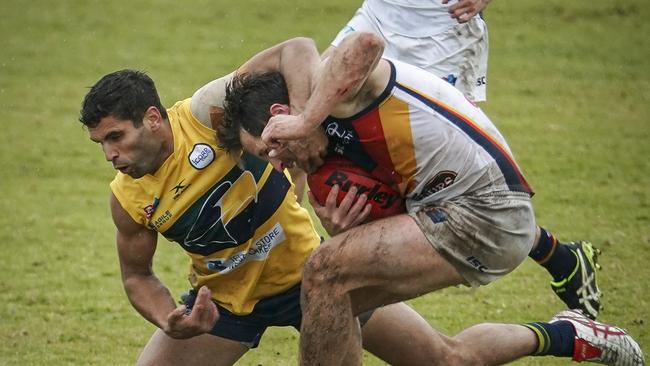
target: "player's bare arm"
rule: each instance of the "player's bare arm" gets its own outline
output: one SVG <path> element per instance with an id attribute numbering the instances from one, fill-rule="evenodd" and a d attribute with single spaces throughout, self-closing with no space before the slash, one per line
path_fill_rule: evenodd
<path id="1" fill-rule="evenodd" d="M 314 172 L 317 168 L 323 164 L 323 157 L 326 152 L 327 138 L 324 132 L 320 129 L 314 129 L 304 138 L 295 140 L 285 141 L 281 147 L 272 148 L 268 150 L 268 157 L 272 159 L 280 159 L 287 154 L 287 149 L 295 158 L 293 160 L 299 167 L 309 173 Z M 329 114 L 335 117 L 345 118 L 353 115 L 359 112 L 365 108 L 383 92 L 390 78 L 390 64 L 384 60 L 379 60 L 378 64 L 373 69 L 352 99 L 345 101 L 333 106 Z M 292 119 L 301 117 L 278 114 L 271 118 L 285 117 L 285 122 L 296 125 L 302 122 Z M 267 130 L 265 127 L 262 137 Z M 267 127 L 271 124 L 270 120 Z M 324 142 L 320 141 L 322 138 Z"/>
<path id="2" fill-rule="evenodd" d="M 240 67 L 237 71 L 212 81 L 195 92 L 191 102 L 191 110 L 195 117 L 203 124 L 208 127 L 213 128 L 215 124 L 221 123 L 222 114 L 218 112 L 222 108 L 225 95 L 225 90 L 227 85 L 236 73 L 253 72 L 279 71 L 284 74 L 290 97 L 292 111 L 298 112 L 302 110 L 310 94 L 311 87 L 311 79 L 309 75 L 313 74 L 320 60 L 312 50 L 316 48 L 312 39 L 302 37 L 288 40 L 258 53 Z M 309 144 L 313 152 L 300 162 L 299 166 L 319 165 L 323 163 L 321 157 L 325 152 L 325 147 L 321 144 Z M 300 203 L 304 191 L 305 179 L 305 173 L 298 169 L 292 169 L 290 172 L 295 185 L 295 191 Z"/>
<path id="3" fill-rule="evenodd" d="M 258 53 L 238 68 L 237 73 L 254 72 L 265 72 L 278 71 L 284 76 L 289 94 L 290 105 L 293 113 L 297 113 L 303 110 L 313 88 L 311 75 L 313 75 L 320 62 L 320 57 L 313 39 L 302 37 L 298 37 L 283 42 Z"/>
<path id="4" fill-rule="evenodd" d="M 297 111 L 301 111 L 309 97 L 312 86 L 310 76 L 314 71 L 320 61 L 318 54 L 314 54 L 315 46 L 314 41 L 308 38 L 300 37 L 288 40 L 264 50 L 255 55 L 242 65 L 234 72 L 210 82 L 195 92 L 192 98 L 191 109 L 194 116 L 204 125 L 212 127 L 211 112 L 215 107 L 222 108 L 225 95 L 226 86 L 236 73 L 280 71 L 285 77 L 291 102 L 291 107 Z M 222 121 L 213 121 L 219 123 Z"/>
<path id="5" fill-rule="evenodd" d="M 192 113 L 196 119 L 206 126 L 212 128 L 211 115 L 212 108 L 222 108 L 225 97 L 225 93 L 226 87 L 234 75 L 235 73 L 234 72 L 214 80 L 206 84 L 195 92 L 192 97 L 190 107 Z"/>
<path id="6" fill-rule="evenodd" d="M 281 115 L 272 117 L 262 135 L 262 140 L 268 145 L 274 148 L 280 147 L 278 141 L 304 138 L 324 120 L 337 105 L 354 99 L 379 60 L 383 51 L 383 41 L 377 36 L 371 33 L 359 32 L 348 37 L 332 52 L 332 56 L 322 62 L 313 78 L 314 88 L 303 112 L 299 116 Z"/>
<path id="7" fill-rule="evenodd" d="M 363 84 L 359 86 L 358 91 L 350 98 L 334 106 L 329 114 L 334 117 L 343 118 L 350 117 L 360 112 L 378 98 L 385 89 L 389 81 L 391 73 L 390 64 L 385 60 L 380 60 L 372 67 Z"/>
<path id="8" fill-rule="evenodd" d="M 123 284 L 127 295 L 134 308 L 145 318 L 163 330 L 169 336 L 175 338 L 187 338 L 204 333 L 210 330 L 218 318 L 218 310 L 211 300 L 210 291 L 201 290 L 194 309 L 191 314 L 187 314 L 185 306 L 176 307 L 173 299 L 168 290 L 155 275 L 152 268 L 152 260 L 157 246 L 157 233 L 148 229 L 134 221 L 122 207 L 115 196 L 111 194 L 111 208 L 113 219 L 117 229 L 116 239 Z"/>

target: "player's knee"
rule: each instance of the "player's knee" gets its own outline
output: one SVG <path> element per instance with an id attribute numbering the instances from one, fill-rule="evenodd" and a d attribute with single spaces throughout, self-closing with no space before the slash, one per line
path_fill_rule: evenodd
<path id="1" fill-rule="evenodd" d="M 332 290 L 336 285 L 337 267 L 332 259 L 334 256 L 325 248 L 321 247 L 310 256 L 303 267 L 303 272 L 302 289 L 307 291 L 324 290 L 328 289 Z"/>

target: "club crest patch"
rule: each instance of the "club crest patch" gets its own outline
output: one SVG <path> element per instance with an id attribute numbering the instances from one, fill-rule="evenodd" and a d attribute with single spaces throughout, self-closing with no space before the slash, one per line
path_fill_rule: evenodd
<path id="1" fill-rule="evenodd" d="M 426 197 L 442 190 L 452 185 L 456 179 L 457 173 L 453 171 L 449 171 L 445 170 L 437 173 L 434 178 L 428 181 L 420 193 L 413 196 L 413 200 L 420 200 Z"/>
<path id="2" fill-rule="evenodd" d="M 193 149 L 190 153 L 188 157 L 190 164 L 195 168 L 199 170 L 203 169 L 210 165 L 214 161 L 215 157 L 215 152 L 211 146 L 207 144 L 203 143 L 199 143 L 194 145 Z"/>

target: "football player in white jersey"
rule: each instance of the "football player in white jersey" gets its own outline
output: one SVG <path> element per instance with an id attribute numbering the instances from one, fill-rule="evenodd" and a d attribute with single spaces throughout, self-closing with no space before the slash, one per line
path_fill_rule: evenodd
<path id="1" fill-rule="evenodd" d="M 453 85 L 474 102 L 486 101 L 488 50 L 488 35 L 487 26 L 480 13 L 488 6 L 489 0 L 366 0 L 332 42 L 332 46 L 323 53 L 324 58 L 346 37 L 356 31 L 365 31 L 374 33 L 383 39 L 385 44 L 384 56 L 418 66 L 444 79 Z M 593 319 L 599 315 L 601 293 L 597 285 L 596 274 L 598 250 L 589 242 L 580 240 L 562 243 L 547 229 L 540 227 L 538 238 L 529 256 L 552 274 L 551 289 L 571 308 L 580 308 Z M 339 217 L 344 215 L 338 210 L 330 214 Z M 327 210 L 318 207 L 317 212 L 328 214 Z M 345 224 L 355 220 L 349 219 L 337 220 Z"/>
<path id="2" fill-rule="evenodd" d="M 378 167 L 393 172 L 394 183 L 407 199 L 408 213 L 394 216 L 354 227 L 325 241 L 306 262 L 302 286 L 301 365 L 337 365 L 344 361 L 361 364 L 360 348 L 355 352 L 346 346 L 361 343 L 361 334 L 354 316 L 366 309 L 411 298 L 453 285 L 484 285 L 510 272 L 527 256 L 537 234 L 530 197 L 532 193 L 516 164 L 505 141 L 490 120 L 457 90 L 435 76 L 411 65 L 381 58 L 383 40 L 370 33 L 358 32 L 344 40 L 328 59 L 318 65 L 312 79 L 312 94 L 300 114 L 292 115 L 282 76 L 278 73 L 243 74 L 233 79 L 227 90 L 224 128 L 232 135 L 240 134 L 242 147 L 249 151 L 259 147 L 260 138 L 279 155 L 270 156 L 268 147 L 255 152 L 275 163 L 291 156 L 283 154 L 280 144 L 324 132 L 319 127 L 323 121 L 338 121 L 350 127 L 351 139 L 339 142 L 336 135 L 327 135 L 330 144 L 340 144 L 343 156 L 370 158 Z M 643 365 L 643 356 L 638 344 L 621 329 L 593 321 L 580 311 L 562 311 L 550 321 L 521 324 L 484 324 L 470 327 L 454 337 L 437 336 L 439 356 L 430 361 L 445 364 L 502 364 L 526 355 L 551 355 L 614 365 Z M 447 165 L 455 177 L 448 186 L 439 189 L 435 179 Z M 430 128 L 431 136 L 416 132 L 421 128 Z"/>

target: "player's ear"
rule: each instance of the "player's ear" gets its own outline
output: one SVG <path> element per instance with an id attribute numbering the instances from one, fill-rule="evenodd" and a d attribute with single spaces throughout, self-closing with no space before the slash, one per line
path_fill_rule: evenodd
<path id="1" fill-rule="evenodd" d="M 151 106 L 145 111 L 143 118 L 143 123 L 147 124 L 151 127 L 149 128 L 155 129 L 159 128 L 161 123 L 162 123 L 163 119 L 161 114 L 157 107 Z"/>
<path id="2" fill-rule="evenodd" d="M 290 110 L 288 105 L 279 103 L 275 103 L 270 106 L 270 107 L 269 111 L 272 117 L 273 116 L 281 114 L 290 114 Z"/>

